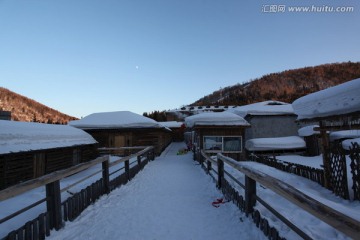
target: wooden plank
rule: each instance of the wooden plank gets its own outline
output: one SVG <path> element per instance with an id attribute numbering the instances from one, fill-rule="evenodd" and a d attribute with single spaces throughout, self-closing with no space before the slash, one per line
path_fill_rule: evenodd
<path id="1" fill-rule="evenodd" d="M 92 161 L 84 163 L 62 170 L 54 172 L 36 179 L 33 179 L 5 189 L 0 191 L 0 201 L 2 201 L 18 195 L 25 192 L 33 189 L 47 184 L 61 179 L 79 172 L 107 160 L 109 156 L 104 156 L 96 159 Z"/>
<path id="2" fill-rule="evenodd" d="M 234 160 L 226 157 L 221 154 L 217 154 L 218 158 L 246 175 L 251 178 L 265 187 L 270 189 L 281 196 L 285 198 L 296 205 L 338 230 L 351 237 L 356 239 L 359 237 L 360 227 L 360 222 L 340 212 L 325 205 L 305 194 L 296 189 L 290 185 L 277 179 L 270 176 L 260 171 L 251 168 L 247 166 L 242 165 Z"/>

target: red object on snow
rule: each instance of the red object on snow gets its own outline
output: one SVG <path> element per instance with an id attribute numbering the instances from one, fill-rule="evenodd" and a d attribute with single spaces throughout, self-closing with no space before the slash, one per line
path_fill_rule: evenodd
<path id="1" fill-rule="evenodd" d="M 225 202 L 223 198 L 218 198 L 220 199 L 216 199 L 216 201 L 212 202 L 212 205 L 217 208 L 220 207 L 220 204 L 223 204 L 227 202 L 226 200 Z"/>

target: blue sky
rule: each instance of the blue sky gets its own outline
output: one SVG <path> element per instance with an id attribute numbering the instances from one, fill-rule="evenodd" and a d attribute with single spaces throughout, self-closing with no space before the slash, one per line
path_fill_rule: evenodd
<path id="1" fill-rule="evenodd" d="M 215 90 L 260 77 L 266 74 L 291 69 L 328 63 L 349 61 L 360 62 L 360 1 L 328 0 L 287 0 L 283 1 L 271 0 L 242 1 L 238 0 L 22 0 L 0 0 L 0 85 L 63 112 L 76 117 L 82 117 L 95 112 L 127 110 L 139 113 L 177 108 L 193 102 Z M 290 12 L 288 6 L 314 6 L 325 7 L 352 6 L 353 12 L 302 12 L 298 13 Z M 270 6 L 286 5 L 285 11 L 270 12 Z"/>

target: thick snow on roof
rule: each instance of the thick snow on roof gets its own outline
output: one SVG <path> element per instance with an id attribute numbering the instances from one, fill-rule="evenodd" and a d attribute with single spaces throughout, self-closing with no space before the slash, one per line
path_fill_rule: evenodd
<path id="1" fill-rule="evenodd" d="M 185 123 L 187 127 L 202 126 L 250 126 L 250 124 L 245 120 L 241 117 L 233 113 L 229 112 L 206 112 L 198 114 L 185 118 Z"/>
<path id="2" fill-rule="evenodd" d="M 320 134 L 320 131 L 316 131 L 313 129 L 320 126 L 318 125 L 308 125 L 310 126 L 306 126 L 299 129 L 298 132 L 299 136 L 303 137 L 308 136 L 319 134 Z"/>
<path id="3" fill-rule="evenodd" d="M 47 149 L 54 148 L 76 146 L 74 145 L 93 144 L 97 142 L 87 133 L 82 130 L 66 125 L 58 125 L 35 123 L 10 121 L 0 120 L 0 154 L 5 154 L 13 152 Z"/>
<path id="4" fill-rule="evenodd" d="M 128 111 L 117 111 L 115 112 L 110 112 L 94 113 L 87 116 L 79 120 L 71 121 L 70 120 L 69 125 L 79 128 L 84 129 L 100 129 L 123 128 L 165 128 L 160 124 L 154 120 L 132 112 Z"/>
<path id="5" fill-rule="evenodd" d="M 162 125 L 168 128 L 179 128 L 184 124 L 183 122 L 171 121 L 168 121 L 164 122 L 158 122 Z"/>
<path id="6" fill-rule="evenodd" d="M 301 137 L 295 136 L 289 136 L 289 137 L 267 138 L 261 138 L 251 139 L 246 141 L 245 148 L 250 151 L 261 151 L 278 150 L 297 149 L 306 147 L 306 143 L 305 142 Z"/>
<path id="7" fill-rule="evenodd" d="M 229 109 L 228 111 L 236 114 L 242 117 L 244 117 L 248 115 L 279 115 L 290 114 L 294 114 L 294 111 L 291 104 L 286 103 L 278 101 L 273 101 L 269 100 L 271 101 L 265 101 L 251 104 L 237 107 Z"/>
<path id="8" fill-rule="evenodd" d="M 344 114 L 360 111 L 360 78 L 320 91 L 316 92 L 300 98 L 293 102 L 293 107 L 295 112 L 298 116 L 299 120 L 316 118 L 325 117 Z"/>
<path id="9" fill-rule="evenodd" d="M 331 132 L 329 136 L 330 137 L 330 141 L 339 140 L 337 139 L 354 138 L 359 138 L 360 136 L 360 130 L 343 130 L 345 131 L 341 131 Z"/>

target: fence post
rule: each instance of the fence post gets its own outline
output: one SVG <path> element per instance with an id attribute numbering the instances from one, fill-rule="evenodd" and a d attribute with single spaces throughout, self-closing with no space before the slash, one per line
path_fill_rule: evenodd
<path id="1" fill-rule="evenodd" d="M 207 161 L 207 173 L 209 174 L 212 169 L 212 165 L 211 161 Z"/>
<path id="2" fill-rule="evenodd" d="M 224 176 L 224 162 L 219 158 L 217 159 L 218 171 L 218 175 L 217 186 L 220 190 L 222 186 L 222 180 Z"/>
<path id="3" fill-rule="evenodd" d="M 245 212 L 247 216 L 254 211 L 254 207 L 256 203 L 256 181 L 247 176 L 245 176 Z"/>
<path id="4" fill-rule="evenodd" d="M 110 188 L 109 171 L 109 156 L 107 156 L 107 160 L 102 162 L 102 174 L 104 186 L 104 193 L 108 194 L 110 192 Z"/>
<path id="5" fill-rule="evenodd" d="M 141 163 L 141 156 L 137 156 L 137 163 L 140 167 Z"/>
<path id="6" fill-rule="evenodd" d="M 62 226 L 61 205 L 60 181 L 58 180 L 51 183 L 46 184 L 46 192 L 47 212 L 49 213 L 50 221 L 50 229 L 54 228 L 58 231 Z"/>
<path id="7" fill-rule="evenodd" d="M 127 160 L 124 162 L 125 172 L 128 182 L 129 181 L 131 180 L 130 173 L 130 167 L 129 160 Z"/>

